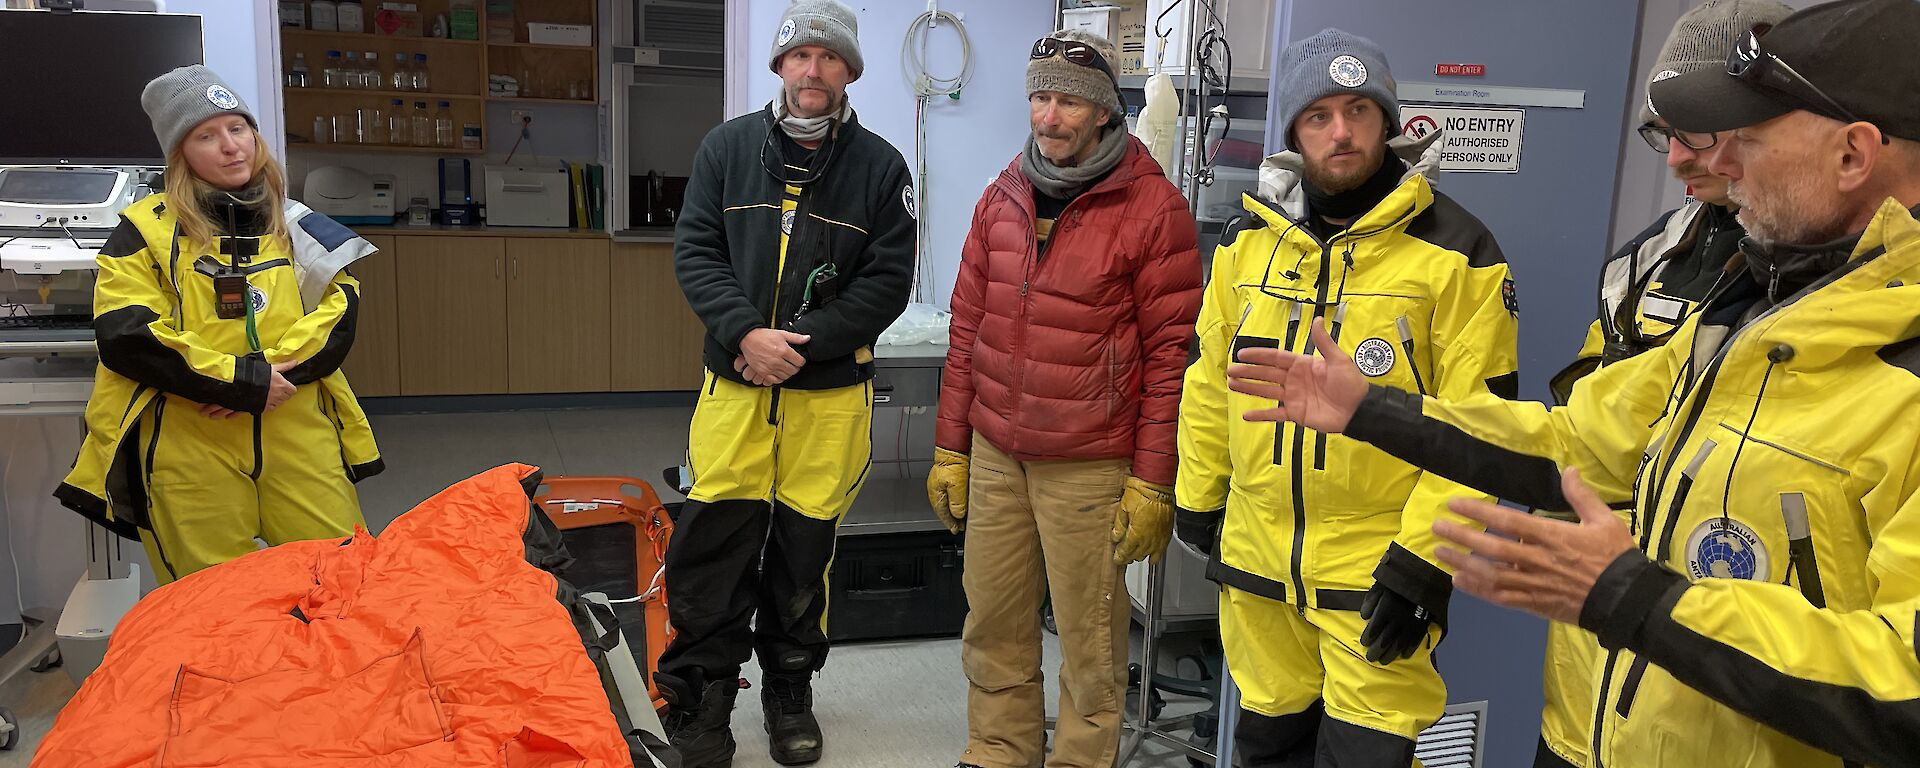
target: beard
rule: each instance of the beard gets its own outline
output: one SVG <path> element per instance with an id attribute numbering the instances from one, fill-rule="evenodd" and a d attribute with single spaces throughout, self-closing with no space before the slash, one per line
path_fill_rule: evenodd
<path id="1" fill-rule="evenodd" d="M 1343 193 L 1357 188 L 1379 170 L 1386 150 L 1383 145 L 1364 150 L 1351 143 L 1330 148 L 1320 159 L 1306 158 L 1305 171 L 1308 182 L 1323 193 L 1331 195 Z M 1363 161 L 1352 171 L 1337 171 L 1327 167 L 1327 158 L 1342 152 L 1357 151 L 1362 151 Z"/>
<path id="2" fill-rule="evenodd" d="M 1811 245 L 1829 242 L 1846 235 L 1847 217 L 1843 209 L 1843 201 L 1836 196 L 1819 194 L 1815 188 L 1812 175 L 1796 172 L 1781 174 L 1779 183 L 1756 187 L 1736 181 L 1729 184 L 1728 197 L 1739 208 L 1738 219 L 1750 237 L 1763 244 Z"/>

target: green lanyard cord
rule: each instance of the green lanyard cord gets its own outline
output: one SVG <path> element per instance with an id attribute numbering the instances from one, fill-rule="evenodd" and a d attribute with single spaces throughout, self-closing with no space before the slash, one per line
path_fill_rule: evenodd
<path id="1" fill-rule="evenodd" d="M 248 341 L 252 351 L 257 353 L 262 351 L 262 346 L 257 332 L 255 311 L 251 297 L 253 288 L 248 281 L 246 295 L 242 297 L 245 304 L 245 328 Z"/>

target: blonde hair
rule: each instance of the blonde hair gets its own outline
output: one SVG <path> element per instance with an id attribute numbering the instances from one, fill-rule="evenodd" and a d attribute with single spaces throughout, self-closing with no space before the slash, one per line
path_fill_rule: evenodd
<path id="1" fill-rule="evenodd" d="M 255 144 L 249 188 L 256 191 L 257 197 L 243 197 L 218 188 L 195 175 L 178 148 L 169 153 L 165 177 L 165 191 L 180 232 L 191 245 L 212 249 L 216 244 L 216 238 L 224 234 L 207 214 L 216 195 L 231 195 L 242 205 L 262 206 L 266 213 L 267 225 L 266 237 L 284 244 L 288 235 L 285 219 L 286 179 L 284 169 L 270 154 L 263 138 L 255 131 L 253 135 Z"/>

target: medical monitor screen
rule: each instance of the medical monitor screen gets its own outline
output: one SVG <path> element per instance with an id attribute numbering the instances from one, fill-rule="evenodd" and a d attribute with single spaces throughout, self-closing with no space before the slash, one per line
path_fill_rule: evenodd
<path id="1" fill-rule="evenodd" d="M 119 172 L 88 169 L 42 170 L 27 168 L 0 169 L 0 202 L 33 205 L 99 205 L 110 201 L 121 177 Z"/>
<path id="2" fill-rule="evenodd" d="M 203 62 L 201 20 L 198 15 L 104 12 L 59 12 L 32 10 L 0 10 L 0 73 L 6 73 L 5 98 L 0 98 L 0 164 L 160 165 L 165 158 L 139 100 L 148 81 L 177 67 Z"/>

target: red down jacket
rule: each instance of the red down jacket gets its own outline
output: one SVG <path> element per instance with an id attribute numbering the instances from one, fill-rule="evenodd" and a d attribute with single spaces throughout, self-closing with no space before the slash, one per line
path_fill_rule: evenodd
<path id="1" fill-rule="evenodd" d="M 1148 482 L 1172 485 L 1176 471 L 1176 422 L 1181 382 L 1202 294 L 1195 222 L 1184 199 L 1138 140 L 1129 137 L 1126 154 L 1112 173 L 1070 203 L 1058 219 L 1044 256 L 1037 251 L 1034 190 L 1014 160 L 989 187 L 976 207 L 953 294 L 950 342 L 939 405 L 936 445 L 967 454 L 975 433 L 1020 460 L 1132 458 L 1134 475 Z"/>
<path id="2" fill-rule="evenodd" d="M 521 482 L 538 470 L 509 464 L 454 485 L 398 519 L 380 536 L 290 543 L 251 554 L 165 586 L 144 599 L 120 622 L 104 662 L 60 715 L 34 758 L 35 768 L 143 766 L 462 766 L 572 768 L 632 765 L 630 753 L 569 611 L 557 598 L 558 580 L 529 562 L 529 501 Z"/>

